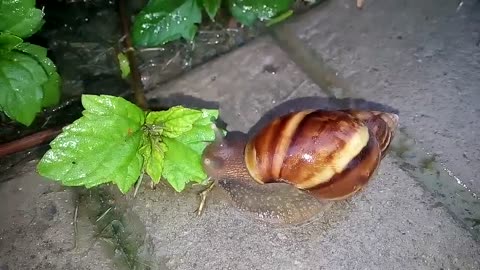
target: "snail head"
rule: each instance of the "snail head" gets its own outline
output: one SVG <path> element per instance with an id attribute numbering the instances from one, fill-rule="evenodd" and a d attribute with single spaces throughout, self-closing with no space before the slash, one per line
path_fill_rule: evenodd
<path id="1" fill-rule="evenodd" d="M 226 178 L 238 178 L 245 169 L 244 166 L 243 154 L 246 141 L 246 135 L 239 132 L 229 132 L 225 137 L 222 133 L 215 125 L 214 128 L 216 136 L 215 141 L 208 145 L 204 150 L 202 157 L 203 168 L 209 177 L 218 180 Z"/>

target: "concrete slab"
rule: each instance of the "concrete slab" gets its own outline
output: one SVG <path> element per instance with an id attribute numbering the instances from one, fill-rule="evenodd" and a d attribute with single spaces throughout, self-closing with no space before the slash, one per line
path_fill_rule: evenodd
<path id="1" fill-rule="evenodd" d="M 399 110 L 402 125 L 415 139 L 418 147 L 430 153 L 455 176 L 452 180 L 475 193 L 480 195 L 480 165 L 480 147 L 477 139 L 480 133 L 480 75 L 480 15 L 480 5 L 478 1 L 440 1 L 434 0 L 420 1 L 398 1 L 394 0 L 378 1 L 365 1 L 364 10 L 358 10 L 353 1 L 348 0 L 329 1 L 283 28 L 301 39 L 302 43 L 316 54 L 322 63 L 332 69 L 336 76 L 332 78 L 329 91 L 337 97 L 361 97 L 369 100 L 388 104 Z"/>
<path id="2" fill-rule="evenodd" d="M 113 269 L 111 258 L 105 255 L 100 242 L 89 242 L 89 245 L 77 244 L 85 241 L 75 240 L 74 219 L 76 200 L 76 194 L 70 189 L 66 189 L 55 183 L 46 181 L 36 174 L 34 168 L 36 162 L 32 162 L 26 165 L 30 169 L 11 181 L 0 184 L 0 269 L 4 270 L 13 269 L 38 269 L 42 270 L 61 269 L 83 269 L 87 270 L 100 269 Z M 95 232 L 92 225 L 89 221 L 80 221 L 77 225 L 81 230 L 81 238 L 89 238 Z"/>
<path id="3" fill-rule="evenodd" d="M 144 190 L 135 204 L 136 211 L 142 213 L 141 218 L 153 240 L 155 256 L 166 259 L 169 269 L 478 269 L 480 248 L 462 228 L 461 230 L 444 210 L 433 202 L 432 198 L 423 192 L 421 188 L 400 169 L 387 160 L 380 171 L 380 176 L 365 193 L 349 202 L 338 204 L 322 218 L 303 226 L 293 227 L 274 227 L 247 219 L 225 203 L 221 196 L 214 194 L 210 199 L 205 215 L 197 219 L 192 212 L 196 198 L 193 194 L 175 195 L 171 192 L 164 192 Z"/>
<path id="4" fill-rule="evenodd" d="M 195 196 L 186 201 L 184 196 L 176 195 L 172 202 L 169 193 L 145 190 L 136 202 L 135 207 L 154 240 L 156 256 L 169 257 L 168 265 L 175 269 L 381 269 L 388 267 L 392 269 L 415 269 L 450 268 L 472 269 L 480 267 L 480 247 L 430 194 L 423 191 L 419 184 L 395 165 L 387 157 L 377 178 L 365 192 L 346 203 L 338 203 L 322 217 L 306 225 L 300 226 L 276 228 L 256 222 L 241 215 L 224 200 L 211 200 L 205 216 L 197 220 L 192 213 Z M 296 98 L 327 95 L 302 73 L 270 39 L 266 38 L 238 50 L 212 63 L 207 64 L 149 94 L 149 98 L 157 98 L 161 104 L 194 104 L 188 100 L 202 99 L 208 102 L 219 102 L 221 114 L 232 130 L 248 131 L 268 111 L 284 101 Z M 332 106 L 325 97 L 320 104 L 321 97 L 317 102 L 317 106 Z M 265 72 L 266 67 L 276 66 L 276 74 Z M 151 210 L 142 214 L 145 205 Z M 187 94 L 190 98 L 182 97 L 177 93 Z"/>
<path id="5" fill-rule="evenodd" d="M 348 201 L 336 203 L 322 215 L 305 224 L 294 226 L 274 226 L 238 212 L 219 187 L 213 190 L 203 217 L 197 217 L 194 212 L 198 202 L 197 187 L 187 190 L 181 195 L 163 183 L 152 191 L 145 182 L 134 199 L 130 193 L 126 198 L 117 196 L 109 188 L 96 190 L 79 197 L 79 189 L 67 189 L 45 181 L 33 172 L 33 168 L 13 181 L 0 183 L 0 202 L 2 219 L 0 223 L 0 269 L 127 269 L 133 265 L 120 265 L 117 260 L 124 254 L 141 269 L 480 269 L 480 245 L 448 212 L 438 201 L 396 163 L 389 155 L 383 162 L 378 174 L 365 191 Z M 160 86 L 147 95 L 158 100 L 156 105 L 220 106 L 221 114 L 230 131 L 248 132 L 250 128 L 279 112 L 302 106 L 319 106 L 330 108 L 340 105 L 363 107 L 380 105 L 356 100 L 334 101 L 327 98 L 335 93 L 339 96 L 354 96 L 351 89 L 339 89 L 334 78 L 318 88 L 316 78 L 310 78 L 269 38 L 264 38 L 203 66 L 176 80 Z M 420 82 L 435 77 L 429 72 L 427 76 L 414 58 L 409 66 L 401 61 L 407 54 L 399 54 L 398 65 L 403 73 L 389 65 L 388 53 L 384 52 L 388 69 L 384 73 L 374 70 L 369 72 L 382 74 L 374 80 L 367 76 L 355 79 L 355 73 L 347 73 L 349 66 L 343 52 L 329 59 L 340 59 L 338 63 L 328 62 L 344 74 L 350 74 L 345 83 L 358 86 L 360 93 L 368 93 L 369 85 L 378 87 L 368 98 L 398 108 L 410 129 L 420 129 L 411 106 L 400 106 L 406 102 L 405 95 L 386 91 L 387 87 L 372 83 L 386 80 L 393 81 L 387 71 L 398 77 L 396 84 L 411 82 L 407 74 L 424 74 Z M 362 16 L 379 16 L 388 23 L 397 10 L 392 1 L 368 2 L 366 9 L 378 4 L 389 12 L 373 9 L 369 13 L 365 10 Z M 315 32 L 315 28 L 323 29 L 317 20 L 321 13 L 319 8 L 317 16 L 313 13 L 305 21 L 298 21 L 299 33 Z M 95 240 L 95 234 L 102 231 L 112 225 L 114 248 L 107 248 Z M 395 2 L 413 14 L 394 23 L 418 27 L 409 20 L 423 15 L 414 9 L 414 5 L 403 2 Z M 370 55 L 361 59 L 372 59 L 376 54 L 369 51 L 369 47 L 353 46 L 349 50 Z M 461 99 L 441 103 L 448 111 L 434 119 L 438 122 L 454 111 L 450 106 Z M 311 41 L 305 34 L 305 41 L 320 54 L 321 37 Z M 476 68 L 472 63 L 471 69 L 458 67 L 472 83 L 477 79 L 469 73 Z M 429 106 L 412 100 L 416 108 L 427 115 Z M 72 223 L 77 206 L 79 215 L 77 234 Z M 330 6 L 340 10 L 349 2 L 339 0 Z M 438 139 L 453 153 L 457 153 L 450 141 Z M 333 27 L 341 22 L 328 17 L 324 23 Z M 437 98 L 436 88 L 428 88 L 425 93 Z M 351 19 L 354 11 L 335 14 Z M 435 66 L 424 56 L 421 63 L 430 62 L 429 70 Z M 98 221 L 106 210 L 111 212 L 104 219 Z M 440 6 L 438 12 L 446 12 L 448 6 Z M 465 95 L 472 99 L 477 96 L 467 91 Z M 72 249 L 75 238 L 80 249 Z M 345 28 L 361 25 L 352 22 Z M 376 29 L 374 25 L 367 25 L 366 29 Z M 425 9 L 433 2 L 424 2 Z M 416 98 L 414 91 L 406 93 Z M 283 104 L 278 111 L 274 108 L 279 104 Z M 368 72 L 358 67 L 361 73 Z M 413 133 L 421 138 L 422 133 Z M 385 48 L 394 44 L 386 43 Z M 435 129 L 425 124 L 425 128 Z"/>

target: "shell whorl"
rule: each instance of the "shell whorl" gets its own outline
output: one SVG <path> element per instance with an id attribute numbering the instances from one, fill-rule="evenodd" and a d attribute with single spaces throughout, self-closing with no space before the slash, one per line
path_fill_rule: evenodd
<path id="1" fill-rule="evenodd" d="M 398 115 L 392 113 L 388 113 L 377 111 L 371 111 L 349 110 L 345 110 L 344 112 L 348 113 L 359 119 L 365 123 L 372 132 L 376 138 L 379 143 L 382 153 L 382 158 L 384 157 L 389 147 L 394 135 L 398 125 L 399 119 Z"/>
<path id="2" fill-rule="evenodd" d="M 291 113 L 276 119 L 264 128 L 246 144 L 244 157 L 246 166 L 251 176 L 259 183 L 285 182 L 307 191 L 320 198 L 333 200 L 346 198 L 358 192 L 368 181 L 374 173 L 385 151 L 389 145 L 393 134 L 392 127 L 396 125 L 398 120 L 397 116 L 378 112 L 308 110 Z"/>

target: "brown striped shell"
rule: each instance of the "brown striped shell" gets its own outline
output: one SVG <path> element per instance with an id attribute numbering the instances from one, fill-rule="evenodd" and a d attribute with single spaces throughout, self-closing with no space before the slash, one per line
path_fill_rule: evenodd
<path id="1" fill-rule="evenodd" d="M 271 122 L 249 141 L 244 133 L 229 132 L 224 139 L 219 133 L 217 140 L 205 148 L 202 159 L 205 172 L 224 190 L 238 209 L 274 223 L 301 223 L 327 209 L 331 200 L 345 199 L 355 194 L 365 186 L 374 173 L 389 147 L 398 123 L 398 115 L 375 111 L 343 110 L 336 111 L 306 110 L 288 114 L 278 118 Z"/>
<path id="2" fill-rule="evenodd" d="M 244 156 L 246 166 L 251 176 L 259 183 L 285 182 L 310 193 L 319 199 L 334 200 L 343 199 L 352 196 L 364 187 L 375 172 L 390 143 L 399 118 L 393 114 L 371 111 L 359 111 L 347 110 L 341 111 L 307 110 L 293 113 L 278 118 L 265 127 L 253 138 L 246 144 Z"/>

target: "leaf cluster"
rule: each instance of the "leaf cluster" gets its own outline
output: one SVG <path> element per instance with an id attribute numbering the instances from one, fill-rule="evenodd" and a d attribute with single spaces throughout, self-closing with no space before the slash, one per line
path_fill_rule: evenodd
<path id="1" fill-rule="evenodd" d="M 0 110 L 12 119 L 26 125 L 30 125 L 42 108 L 57 104 L 60 97 L 60 77 L 53 62 L 47 56 L 47 49 L 24 41 L 42 27 L 44 23 L 42 10 L 35 8 L 35 0 L 0 0 Z"/>
<path id="2" fill-rule="evenodd" d="M 215 140 L 215 132 L 212 125 L 218 117 L 218 111 L 203 109 L 198 110 L 176 106 L 164 111 L 155 111 L 145 112 L 135 105 L 120 97 L 108 96 L 82 95 L 82 103 L 84 107 L 83 116 L 70 125 L 64 128 L 61 134 L 50 143 L 51 148 L 43 157 L 36 168 L 40 175 L 60 182 L 66 186 L 83 186 L 90 188 L 101 184 L 110 183 L 117 185 L 121 192 L 127 193 L 132 187 L 145 173 L 149 175 L 154 185 L 164 179 L 178 192 L 182 191 L 189 182 L 202 183 L 207 177 L 202 167 L 201 156 L 204 149 L 209 143 Z"/>
<path id="3" fill-rule="evenodd" d="M 133 27 L 132 37 L 136 46 L 148 46 L 146 47 L 161 45 L 182 38 L 189 41 L 192 41 L 198 29 L 197 25 L 201 23 L 203 13 L 206 13 L 211 21 L 215 21 L 218 12 L 223 6 L 238 21 L 244 25 L 251 26 L 258 20 L 263 21 L 279 22 L 278 18 L 285 18 L 284 14 L 291 14 L 290 8 L 295 0 L 150 0 L 140 13 L 136 16 Z"/>

